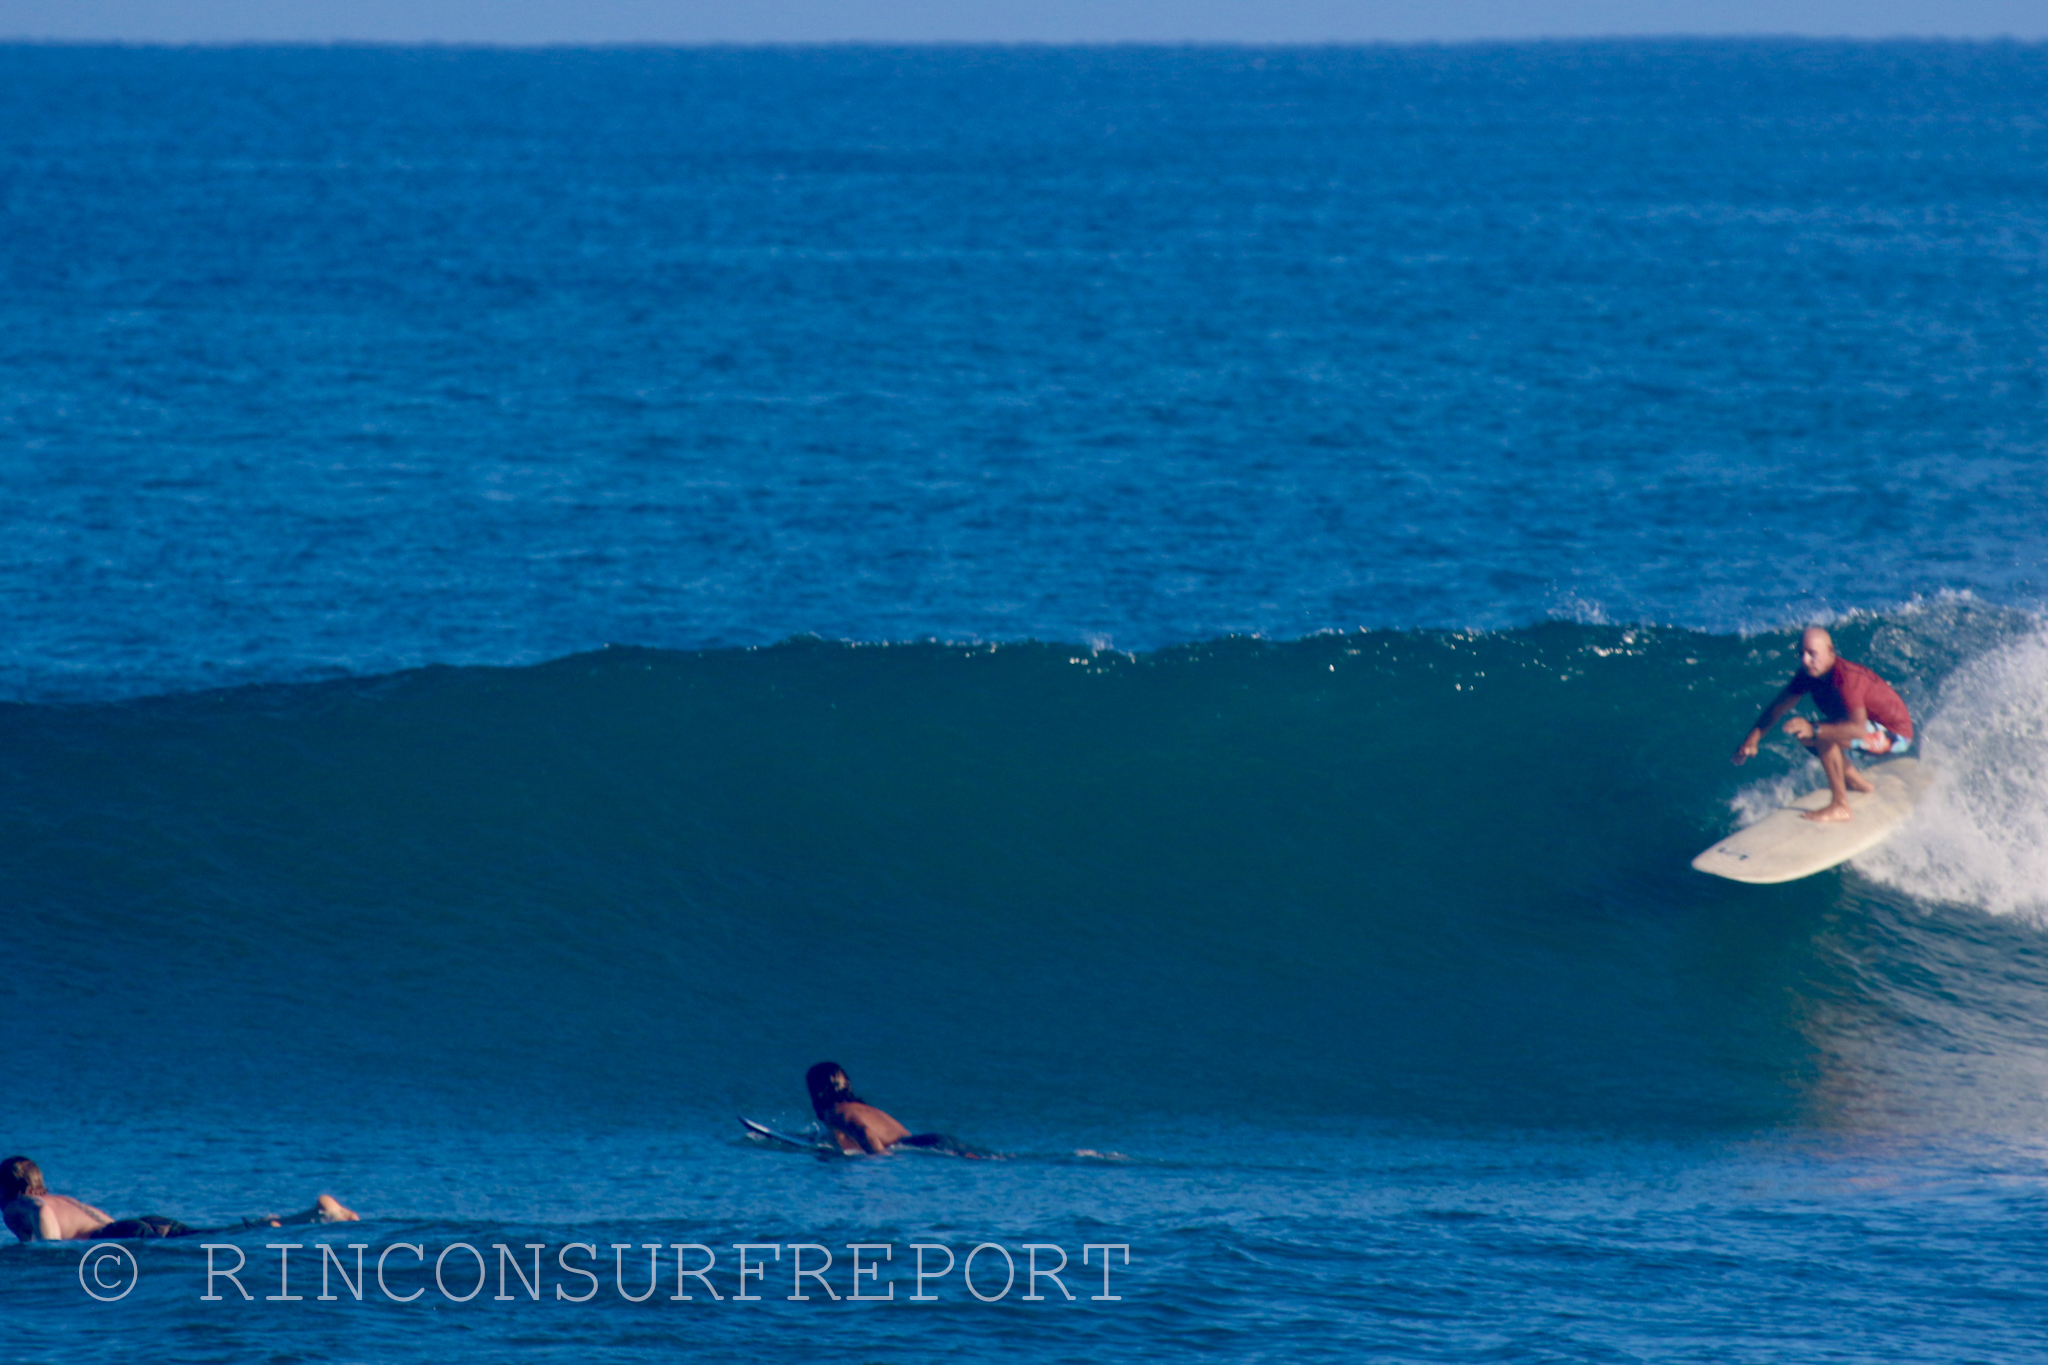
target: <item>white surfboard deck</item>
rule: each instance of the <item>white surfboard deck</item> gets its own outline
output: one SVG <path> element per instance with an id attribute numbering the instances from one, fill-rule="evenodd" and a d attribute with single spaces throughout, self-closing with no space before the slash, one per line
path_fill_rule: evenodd
<path id="1" fill-rule="evenodd" d="M 1932 775 L 1916 758 L 1897 758 L 1863 770 L 1878 788 L 1875 792 L 1847 794 L 1854 818 L 1847 822 L 1819 823 L 1803 818 L 1803 812 L 1824 808 L 1832 798 L 1826 788 L 1802 795 L 1795 802 L 1709 847 L 1691 862 L 1699 871 L 1746 883 L 1774 884 L 1803 878 L 1839 864 L 1879 844 L 1905 822 Z"/>
<path id="2" fill-rule="evenodd" d="M 832 1154 L 837 1154 L 836 1144 L 828 1144 L 815 1137 L 781 1132 L 740 1115 L 739 1119 L 750 1139 L 804 1151 Z"/>

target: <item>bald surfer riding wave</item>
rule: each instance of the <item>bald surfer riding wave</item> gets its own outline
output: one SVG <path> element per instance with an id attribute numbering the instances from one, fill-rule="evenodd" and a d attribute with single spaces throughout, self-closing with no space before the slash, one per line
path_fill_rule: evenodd
<path id="1" fill-rule="evenodd" d="M 1739 766 L 1757 753 L 1763 735 L 1804 696 L 1811 698 L 1822 720 L 1818 726 L 1797 715 L 1785 721 L 1784 730 L 1816 754 L 1827 776 L 1833 800 L 1825 808 L 1805 813 L 1804 818 L 1818 823 L 1852 820 L 1847 791 L 1870 792 L 1875 786 L 1847 758 L 1851 750 L 1877 755 L 1901 755 L 1912 749 L 1914 729 L 1907 707 L 1896 691 L 1870 668 L 1837 657 L 1829 631 L 1816 626 L 1802 632 L 1800 666 L 1735 750 L 1732 761 Z"/>

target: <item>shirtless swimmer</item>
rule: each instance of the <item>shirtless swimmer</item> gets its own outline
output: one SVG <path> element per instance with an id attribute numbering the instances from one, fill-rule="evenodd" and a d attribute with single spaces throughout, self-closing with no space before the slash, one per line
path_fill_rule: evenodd
<path id="1" fill-rule="evenodd" d="M 815 1114 L 836 1139 L 842 1151 L 851 1154 L 884 1152 L 895 1146 L 940 1148 L 961 1155 L 974 1155 L 940 1133 L 911 1134 L 905 1126 L 884 1111 L 862 1100 L 851 1089 L 845 1071 L 835 1062 L 819 1062 L 806 1072 L 806 1082 Z"/>
<path id="2" fill-rule="evenodd" d="M 38 1165 L 23 1155 L 0 1160 L 0 1215 L 21 1242 L 171 1237 L 212 1230 L 190 1228 L 175 1220 L 154 1216 L 118 1220 L 82 1200 L 48 1191 Z M 323 1193 L 312 1208 L 298 1214 L 247 1221 L 249 1225 L 280 1226 L 290 1224 L 359 1221 L 358 1215 Z"/>

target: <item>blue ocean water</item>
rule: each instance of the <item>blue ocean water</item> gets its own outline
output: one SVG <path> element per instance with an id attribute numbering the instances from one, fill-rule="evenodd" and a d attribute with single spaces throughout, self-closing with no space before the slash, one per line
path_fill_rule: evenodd
<path id="1" fill-rule="evenodd" d="M 2048 953 L 2047 477 L 2048 48 L 1756 41 L 1340 49 L 0 49 L 0 894 L 9 953 L 0 998 L 16 1083 L 0 1141 L 94 1204 L 211 1226 L 340 1194 L 365 1222 L 136 1245 L 132 1292 L 102 1304 L 74 1246 L 0 1247 L 8 1349 L 25 1359 L 404 1360 L 759 1358 L 825 1349 L 863 1359 L 2038 1360 L 2048 1348 Z M 1909 829 L 1847 868 L 1775 889 L 1718 883 L 1686 868 L 1699 847 L 1813 778 L 1784 739 L 1739 771 L 1727 753 L 1794 663 L 1793 625 L 1814 618 L 1901 688 L 1943 777 Z M 829 1160 L 747 1144 L 733 1116 L 803 1124 L 802 1070 L 827 1056 L 891 1113 L 1000 1157 Z M 989 1303 L 956 1271 L 914 1302 L 914 1243 L 979 1257 Z M 373 1266 L 365 1297 L 315 1297 L 322 1245 Z M 861 1303 L 848 1245 L 892 1248 Z M 1070 1260 L 1059 1290 L 1030 1278 L 1032 1244 Z M 537 1297 L 502 1275 L 545 1251 Z M 250 1298 L 207 1275 L 236 1254 Z"/>

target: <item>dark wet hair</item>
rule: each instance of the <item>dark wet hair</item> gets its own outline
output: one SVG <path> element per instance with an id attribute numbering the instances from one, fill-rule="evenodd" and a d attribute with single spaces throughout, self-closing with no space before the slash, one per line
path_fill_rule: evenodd
<path id="1" fill-rule="evenodd" d="M 35 1162 L 24 1156 L 13 1156 L 0 1163 L 0 1202 L 11 1201 L 24 1195 L 40 1195 L 46 1193 L 43 1175 Z"/>
<path id="2" fill-rule="evenodd" d="M 826 1097 L 837 1099 L 850 1090 L 843 1068 L 835 1062 L 823 1061 L 809 1068 L 805 1077 L 807 1089 L 814 1104 Z"/>

